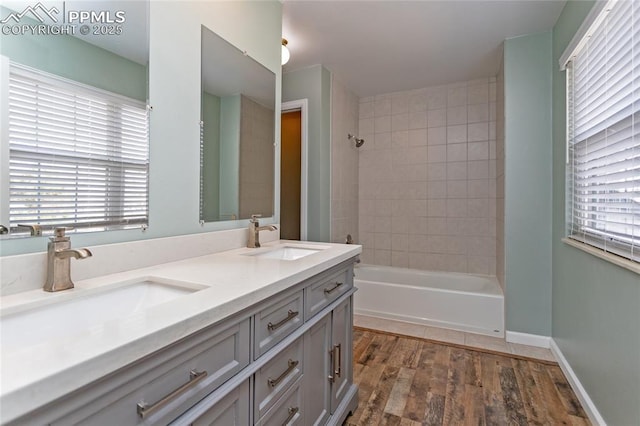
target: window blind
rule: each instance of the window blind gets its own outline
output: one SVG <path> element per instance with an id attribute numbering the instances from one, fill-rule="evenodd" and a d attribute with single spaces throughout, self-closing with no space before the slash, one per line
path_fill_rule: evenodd
<path id="1" fill-rule="evenodd" d="M 9 70 L 9 214 L 10 228 L 15 232 L 18 224 L 40 224 L 44 226 L 64 226 L 107 229 L 148 223 L 148 176 L 149 166 L 148 111 L 144 103 L 12 63 Z"/>
<path id="2" fill-rule="evenodd" d="M 640 263 L 640 3 L 632 1 L 614 1 L 607 5 L 603 11 L 606 15 L 592 31 L 568 64 L 568 157 L 568 236 Z"/>

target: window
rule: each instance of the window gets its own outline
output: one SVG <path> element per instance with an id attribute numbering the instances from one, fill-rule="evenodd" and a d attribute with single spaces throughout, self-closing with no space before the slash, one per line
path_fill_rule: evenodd
<path id="1" fill-rule="evenodd" d="M 633 1 L 615 1 L 607 4 L 569 59 L 566 65 L 568 73 L 567 80 L 568 105 L 567 124 L 568 151 L 567 180 L 568 191 L 567 204 L 567 233 L 569 237 L 640 263 L 640 3 Z"/>
<path id="2" fill-rule="evenodd" d="M 39 224 L 43 226 L 67 226 L 86 229 L 109 229 L 143 225 L 148 222 L 148 176 L 149 166 L 148 113 L 145 103 L 81 84 L 10 62 L 8 89 L 8 150 L 9 198 L 6 212 L 12 233 L 17 231 L 18 224 Z"/>

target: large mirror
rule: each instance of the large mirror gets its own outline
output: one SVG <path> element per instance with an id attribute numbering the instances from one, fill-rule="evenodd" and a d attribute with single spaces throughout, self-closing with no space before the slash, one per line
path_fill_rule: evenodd
<path id="1" fill-rule="evenodd" d="M 273 216 L 274 193 L 275 79 L 275 74 L 204 26 L 202 30 L 201 59 L 202 72 L 201 125 L 201 171 L 200 194 L 200 220 L 205 222 L 247 219 L 253 214 L 259 214 L 264 217 Z"/>
<path id="2" fill-rule="evenodd" d="M 54 226 L 74 227 L 77 232 L 146 227 L 148 219 L 148 114 L 149 0 L 117 0 L 15 1 L 7 0 L 0 5 L 0 135 L 0 233 L 6 236 L 50 235 Z"/>

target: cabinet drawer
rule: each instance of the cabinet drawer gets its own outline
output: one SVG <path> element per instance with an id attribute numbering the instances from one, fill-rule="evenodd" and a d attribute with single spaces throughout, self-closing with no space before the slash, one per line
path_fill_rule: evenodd
<path id="1" fill-rule="evenodd" d="M 299 378 L 297 382 L 289 389 L 265 415 L 261 420 L 256 423 L 257 426 L 273 426 L 296 425 L 304 426 L 303 399 L 303 395 L 302 378 Z"/>
<path id="2" fill-rule="evenodd" d="M 254 411 L 256 419 L 260 419 L 286 391 L 303 373 L 303 342 L 302 337 L 290 345 L 278 355 L 255 373 L 255 407 Z"/>
<path id="3" fill-rule="evenodd" d="M 186 339 L 139 362 L 133 364 L 115 373 L 110 379 L 87 387 L 80 391 L 77 404 L 80 408 L 52 424 L 61 424 L 79 423 L 100 425 L 105 424 L 116 424 L 120 426 L 133 425 L 141 423 L 166 424 L 186 410 L 249 364 L 250 320 L 247 318 L 232 325 L 214 327 Z"/>
<path id="4" fill-rule="evenodd" d="M 353 285 L 353 277 L 352 268 L 346 268 L 325 277 L 305 288 L 306 293 L 305 310 L 305 321 L 312 317 L 317 313 L 350 289 Z"/>
<path id="5" fill-rule="evenodd" d="M 221 398 L 214 401 L 209 401 L 210 397 L 207 397 L 182 416 L 175 421 L 172 425 L 187 425 L 202 426 L 206 425 L 217 426 L 245 426 L 249 424 L 250 412 L 250 394 L 249 379 L 248 379 Z"/>
<path id="6" fill-rule="evenodd" d="M 293 294 L 276 302 L 269 304 L 255 315 L 255 355 L 254 359 L 256 359 L 287 336 L 293 331 L 303 324 L 303 291 L 301 290 Z"/>

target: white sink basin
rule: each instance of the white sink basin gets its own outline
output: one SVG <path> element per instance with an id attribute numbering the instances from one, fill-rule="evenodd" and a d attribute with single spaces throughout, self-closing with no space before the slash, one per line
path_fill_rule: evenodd
<path id="1" fill-rule="evenodd" d="M 8 313 L 0 318 L 0 335 L 3 348 L 21 347 L 71 335 L 83 331 L 92 331 L 101 332 L 105 327 L 106 322 L 124 317 L 199 290 L 203 288 L 187 285 L 169 284 L 148 279 L 131 283 L 119 283 L 89 290 L 81 290 L 44 304 L 22 309 L 18 308 L 15 313 Z"/>
<path id="2" fill-rule="evenodd" d="M 285 247 L 280 247 L 267 251 L 255 254 L 253 255 L 257 257 L 278 259 L 281 260 L 294 260 L 302 258 L 318 252 L 324 248 L 309 248 L 303 247 L 283 246 Z"/>

